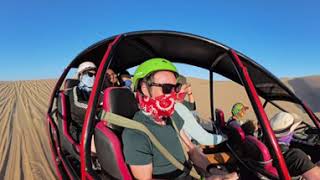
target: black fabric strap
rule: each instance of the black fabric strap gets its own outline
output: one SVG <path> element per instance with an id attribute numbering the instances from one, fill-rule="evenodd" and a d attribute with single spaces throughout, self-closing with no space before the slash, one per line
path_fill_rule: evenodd
<path id="1" fill-rule="evenodd" d="M 184 169 L 183 170 L 186 174 L 190 174 L 190 172 L 193 166 L 192 162 L 189 160 L 188 160 L 183 163 L 184 165 Z"/>
<path id="2" fill-rule="evenodd" d="M 206 172 L 209 173 L 210 173 L 210 169 L 212 168 L 216 168 L 217 166 L 214 164 L 209 164 L 206 168 Z"/>

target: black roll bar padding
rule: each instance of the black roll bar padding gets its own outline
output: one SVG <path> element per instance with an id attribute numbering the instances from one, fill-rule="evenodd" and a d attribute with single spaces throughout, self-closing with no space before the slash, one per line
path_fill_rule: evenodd
<path id="1" fill-rule="evenodd" d="M 265 100 L 264 105 L 263 103 L 263 108 L 265 108 L 268 102 L 268 100 Z"/>
<path id="2" fill-rule="evenodd" d="M 211 120 L 213 120 L 213 122 L 216 122 L 215 110 L 213 109 L 215 109 L 214 104 L 214 97 L 213 93 L 214 95 L 213 89 L 214 91 L 213 85 L 214 87 L 213 76 L 213 72 L 214 72 L 213 70 L 216 65 L 226 56 L 227 56 L 227 54 L 226 52 L 220 55 L 216 58 L 214 60 L 210 67 L 209 74 L 209 89 L 210 93 L 209 91 L 210 97 L 210 108 L 211 116 Z M 217 131 L 217 127 L 212 127 L 215 128 L 216 133 Z M 214 123 L 213 125 L 215 126 Z"/>
<path id="3" fill-rule="evenodd" d="M 275 102 L 269 101 L 270 103 L 279 109 L 284 112 L 289 112 L 283 108 L 276 103 Z"/>
<path id="4" fill-rule="evenodd" d="M 209 79 L 210 77 L 209 86 L 210 86 L 209 89 L 210 93 L 209 91 L 210 95 L 210 105 L 211 119 L 213 119 L 215 123 L 216 120 L 214 108 L 214 97 L 213 92 L 214 94 L 213 89 L 213 71 L 211 70 L 209 70 Z"/>
<path id="5" fill-rule="evenodd" d="M 212 69 L 224 58 L 228 55 L 226 52 L 222 54 L 217 57 L 213 62 L 210 67 L 210 70 L 214 70 Z"/>
<path id="6" fill-rule="evenodd" d="M 95 82 L 88 102 L 88 106 L 85 117 L 81 137 L 80 146 L 81 174 L 81 179 L 86 179 L 86 172 L 92 175 L 96 176 L 92 168 L 91 160 L 90 155 L 91 150 L 90 148 L 92 135 L 94 127 L 92 126 L 95 124 L 94 119 L 95 116 L 96 106 L 94 106 L 98 103 L 100 94 L 100 90 L 102 86 L 103 80 L 104 74 L 101 74 L 106 71 L 111 62 L 110 62 L 114 54 L 114 51 L 121 41 L 123 36 L 124 35 L 118 35 L 108 46 L 102 59 L 97 72 L 96 76 L 97 82 Z"/>

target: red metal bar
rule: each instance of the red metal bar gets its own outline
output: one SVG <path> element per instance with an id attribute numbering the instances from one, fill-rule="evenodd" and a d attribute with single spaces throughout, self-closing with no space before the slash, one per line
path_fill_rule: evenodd
<path id="1" fill-rule="evenodd" d="M 49 115 L 47 115 L 48 125 L 48 137 L 50 145 L 51 155 L 52 159 L 56 169 L 57 174 L 60 180 L 62 180 L 62 177 L 59 169 L 57 163 L 56 158 L 57 158 L 56 154 L 53 149 L 54 145 L 52 143 L 50 136 L 50 128 L 52 121 L 51 123 L 51 119 Z"/>
<path id="2" fill-rule="evenodd" d="M 279 146 L 275 136 L 271 127 L 267 116 L 264 110 L 255 88 L 248 72 L 246 67 L 243 64 L 235 51 L 231 49 L 232 58 L 236 66 L 241 70 L 240 73 L 243 77 L 241 77 L 245 82 L 244 86 L 246 89 L 247 93 L 253 95 L 251 96 L 249 95 L 250 100 L 253 101 L 252 105 L 257 107 L 255 109 L 254 107 L 255 113 L 259 116 L 260 116 L 259 120 L 261 120 L 265 131 L 270 136 L 266 136 L 269 138 L 267 138 L 275 153 L 277 160 L 278 158 L 278 163 L 279 167 L 278 172 L 281 178 L 282 179 L 286 180 L 290 180 L 291 178 L 288 171 L 286 164 Z"/>
<path id="3" fill-rule="evenodd" d="M 80 148 L 81 171 L 81 180 L 85 180 L 86 178 L 93 179 L 88 173 L 86 173 L 87 166 L 86 159 L 86 154 L 90 154 L 91 153 L 86 153 L 86 147 L 87 141 L 88 127 L 92 110 L 93 103 L 94 99 L 94 96 L 98 94 L 97 91 L 98 82 L 100 78 L 105 76 L 102 73 L 103 68 L 109 56 L 113 46 L 117 43 L 121 36 L 122 35 L 118 35 L 108 46 L 108 47 L 103 57 L 98 69 L 96 76 L 95 82 L 88 102 L 88 106 L 85 117 L 83 125 L 83 130 L 81 135 Z"/>
<path id="4" fill-rule="evenodd" d="M 58 156 L 60 159 L 70 179 L 72 180 L 74 179 L 70 172 L 69 171 L 69 170 L 62 157 L 59 146 L 56 142 L 55 140 L 54 142 L 55 148 L 57 152 Z M 48 118 L 47 116 L 49 122 L 52 128 L 53 126 L 54 128 L 54 124 L 50 116 L 48 114 Z M 56 129 L 53 131 L 57 132 Z M 60 172 L 59 169 L 58 170 L 57 168 L 58 172 Z M 54 160 L 55 162 L 56 164 L 56 160 Z M 55 135 L 57 135 L 56 132 Z M 61 178 L 62 180 L 62 177 Z"/>
<path id="5" fill-rule="evenodd" d="M 79 153 L 79 144 L 76 143 L 70 134 L 68 130 L 67 119 L 67 108 L 65 102 L 66 104 L 66 98 L 63 92 L 60 92 L 61 102 L 62 100 L 61 104 L 62 108 L 61 107 L 62 111 L 62 119 L 63 133 L 64 135 L 67 139 L 75 148 L 78 153 Z"/>

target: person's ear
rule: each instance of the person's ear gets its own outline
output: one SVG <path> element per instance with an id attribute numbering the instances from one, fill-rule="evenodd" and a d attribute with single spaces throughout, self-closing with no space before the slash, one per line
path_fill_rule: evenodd
<path id="1" fill-rule="evenodd" d="M 149 93 L 147 84 L 145 82 L 141 82 L 141 91 L 143 94 L 144 95 L 150 97 L 151 95 Z"/>

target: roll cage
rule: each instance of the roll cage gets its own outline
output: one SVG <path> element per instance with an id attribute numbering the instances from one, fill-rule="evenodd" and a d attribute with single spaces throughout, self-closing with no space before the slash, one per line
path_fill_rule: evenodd
<path id="1" fill-rule="evenodd" d="M 76 68 L 82 62 L 88 60 L 92 61 L 99 66 L 96 76 L 95 82 L 90 96 L 83 126 L 80 144 L 81 179 L 94 179 L 95 175 L 91 165 L 90 154 L 90 145 L 95 122 L 95 113 L 101 90 L 105 72 L 110 67 L 114 69 L 123 70 L 133 67 L 140 64 L 147 59 L 154 57 L 163 57 L 168 59 L 173 62 L 183 63 L 203 68 L 209 70 L 210 93 L 210 107 L 212 120 L 214 119 L 213 90 L 213 72 L 217 73 L 233 81 L 243 85 L 251 102 L 255 113 L 265 135 L 267 145 L 270 149 L 277 166 L 280 179 L 291 179 L 280 149 L 270 126 L 268 118 L 264 110 L 265 106 L 275 100 L 288 101 L 302 106 L 314 123 L 317 128 L 320 128 L 320 121 L 306 104 L 300 100 L 297 96 L 278 79 L 268 71 L 248 57 L 218 42 L 202 37 L 186 33 L 170 31 L 140 31 L 121 34 L 101 41 L 91 46 L 78 55 L 66 68 L 59 79 L 54 89 L 51 97 L 47 114 L 47 118 L 49 123 L 49 135 L 51 139 L 52 151 L 55 157 L 59 156 L 59 152 L 55 149 L 58 145 L 53 142 L 54 134 L 57 128 L 52 119 L 54 98 L 58 96 L 59 89 L 71 68 Z M 259 96 L 265 99 L 264 105 L 259 99 Z M 63 177 L 59 174 L 60 179 Z"/>

